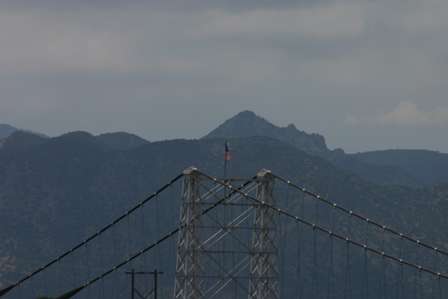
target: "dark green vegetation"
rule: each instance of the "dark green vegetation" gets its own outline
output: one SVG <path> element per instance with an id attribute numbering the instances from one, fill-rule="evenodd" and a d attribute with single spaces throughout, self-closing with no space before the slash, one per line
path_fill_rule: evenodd
<path id="1" fill-rule="evenodd" d="M 243 112 L 200 140 L 175 140 L 150 143 L 132 134 L 120 133 L 96 136 L 83 132 L 73 132 L 54 138 L 45 138 L 31 133 L 17 132 L 6 138 L 0 154 L 0 285 L 4 285 L 20 277 L 23 272 L 31 269 L 73 245 L 103 225 L 187 167 L 193 165 L 213 175 L 222 176 L 223 150 L 224 138 L 230 138 L 232 154 L 231 173 L 236 176 L 251 176 L 264 167 L 329 197 L 333 200 L 405 232 L 414 234 L 441 247 L 448 248 L 448 203 L 447 199 L 448 191 L 445 166 L 446 155 L 425 151 L 386 151 L 351 155 L 339 150 L 333 151 L 328 149 L 322 136 L 301 132 L 294 127 L 278 128 L 249 112 Z M 152 236 L 160 235 L 176 224 L 179 207 L 174 201 L 161 201 L 157 212 L 162 219 L 158 226 L 151 218 L 148 225 Z M 366 238 L 364 225 L 353 223 L 326 208 L 321 208 L 318 220 L 325 225 L 335 225 L 341 233 L 347 233 L 350 226 L 354 235 L 362 241 Z M 296 263 L 296 250 L 292 245 L 297 239 L 296 226 L 287 223 L 288 241 L 284 254 L 289 262 Z M 296 292 L 293 269 L 289 268 L 282 273 L 290 273 L 284 281 L 285 299 Z M 322 236 L 318 241 L 319 263 L 328 264 L 328 240 Z M 301 208 L 290 202 L 301 197 L 297 194 L 295 199 L 283 196 L 279 201 L 297 215 Z M 312 271 L 311 257 L 303 265 L 306 284 L 311 284 Z M 400 248 L 386 236 L 384 248 L 398 255 Z M 354 273 L 352 284 L 354 293 L 360 297 L 362 282 Z M 311 234 L 303 234 L 302 238 L 304 254 L 310 251 Z M 362 271 L 362 252 L 353 259 L 353 271 Z M 379 278 L 381 259 L 369 263 L 378 272 L 372 274 L 371 279 Z M 409 246 L 407 257 L 411 259 L 419 258 L 420 251 Z M 164 271 L 173 271 L 175 260 L 164 260 Z M 382 246 L 381 232 L 371 230 L 370 235 L 380 240 L 372 245 Z M 344 246 L 338 246 L 334 251 L 341 253 L 334 263 L 342 264 Z M 314 205 L 306 204 L 308 219 L 315 217 Z M 317 298 L 325 298 L 325 285 L 319 285 Z M 435 266 L 430 253 L 428 258 L 419 261 Z M 324 277 L 329 271 L 322 266 L 318 273 Z M 335 266 L 337 273 L 342 273 L 344 266 Z M 150 232 L 142 231 L 138 235 L 143 238 Z M 378 295 L 378 286 L 371 290 Z M 336 298 L 343 298 L 343 294 L 338 292 Z M 397 268 L 389 268 L 388 272 L 393 273 Z M 177 190 L 172 196 L 181 197 Z M 438 262 L 441 269 L 447 264 Z"/>

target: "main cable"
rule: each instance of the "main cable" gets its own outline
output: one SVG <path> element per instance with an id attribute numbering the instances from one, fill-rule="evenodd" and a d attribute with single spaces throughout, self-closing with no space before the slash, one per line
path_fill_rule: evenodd
<path id="1" fill-rule="evenodd" d="M 358 219 L 392 234 L 410 242 L 425 248 L 436 252 L 448 257 L 448 251 L 441 249 L 437 247 L 421 241 L 411 236 L 398 232 L 398 231 L 371 219 L 342 206 L 323 197 L 318 194 L 311 191 L 294 183 L 275 174 L 272 174 L 275 178 L 284 183 L 300 191 L 305 194 L 310 196 L 350 216 L 352 216 Z"/>
<path id="2" fill-rule="evenodd" d="M 86 245 L 104 233 L 143 206 L 150 201 L 155 198 L 185 175 L 182 173 L 172 179 L 166 184 L 149 196 L 130 209 L 107 225 L 86 239 L 44 265 L 36 269 L 13 284 L 1 290 L 0 291 L 0 298 L 12 290 L 33 277 L 52 266 L 54 264 L 60 261 Z"/>
<path id="3" fill-rule="evenodd" d="M 237 188 L 235 188 L 230 184 L 226 184 L 227 188 L 234 190 L 227 195 L 223 197 L 194 217 L 187 223 L 182 224 L 168 233 L 158 240 L 145 248 L 137 252 L 112 268 L 100 275 L 92 279 L 81 286 L 73 289 L 66 293 L 56 298 L 57 299 L 67 299 L 71 298 L 78 293 L 84 289 L 92 285 L 108 276 L 121 268 L 130 262 L 134 260 L 157 246 L 177 234 L 180 230 L 184 228 L 189 224 L 195 221 L 201 217 L 205 215 L 223 203 L 234 195 L 238 193 L 252 182 L 256 177 L 255 177 L 242 184 Z M 199 174 L 203 174 L 196 170 Z"/>
<path id="4" fill-rule="evenodd" d="M 330 230 L 301 218 L 271 204 L 269 204 L 232 187 L 228 185 L 224 182 L 218 179 L 203 173 L 200 174 L 211 180 L 224 186 L 230 190 L 234 191 L 241 194 L 246 198 L 256 202 L 260 205 L 264 206 L 275 211 L 280 214 L 292 219 L 296 222 L 301 223 L 309 227 L 315 231 L 319 231 L 334 237 L 334 238 L 348 243 L 354 246 L 365 250 L 377 256 L 384 258 L 402 265 L 405 265 L 416 270 L 427 273 L 436 277 L 441 278 L 448 280 L 448 274 L 446 274 L 432 270 L 432 269 L 421 266 L 400 258 L 368 246 L 352 239 L 350 237 L 346 237 L 333 232 Z"/>

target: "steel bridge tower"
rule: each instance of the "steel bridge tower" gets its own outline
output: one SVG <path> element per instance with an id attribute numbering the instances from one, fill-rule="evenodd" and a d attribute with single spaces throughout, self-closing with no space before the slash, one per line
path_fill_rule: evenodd
<path id="1" fill-rule="evenodd" d="M 252 252 L 250 266 L 249 299 L 279 299 L 279 290 L 278 281 L 279 273 L 277 263 L 278 248 L 277 247 L 277 231 L 275 217 L 275 211 L 264 205 L 258 205 L 255 212 L 254 226 L 252 242 Z M 258 201 L 271 205 L 275 205 L 273 194 L 274 179 L 270 171 L 266 170 L 261 170 L 257 176 L 258 180 L 257 195 Z"/>
<path id="2" fill-rule="evenodd" d="M 176 261 L 176 274 L 174 292 L 174 299 L 225 299 L 229 298 L 238 299 L 279 299 L 278 287 L 277 244 L 277 231 L 274 211 L 265 206 L 247 198 L 241 194 L 247 194 L 266 204 L 274 204 L 273 188 L 274 179 L 270 172 L 266 170 L 259 171 L 255 180 L 248 181 L 241 189 L 241 193 L 233 192 L 221 184 L 206 179 L 194 168 L 190 168 L 184 171 L 185 176 L 182 194 L 182 202 L 180 214 L 180 221 L 183 226 L 178 235 Z M 225 196 L 229 197 L 215 213 L 209 213 L 205 216 L 199 217 L 202 211 Z"/>
<path id="3" fill-rule="evenodd" d="M 201 198 L 199 192 L 200 192 L 199 183 L 200 177 L 195 168 L 191 168 L 184 171 L 183 199 L 180 218 L 180 223 L 185 226 L 179 233 L 177 245 L 176 262 L 176 274 L 174 298 L 185 299 L 191 299 L 202 298 L 202 294 L 199 281 L 200 265 L 199 253 L 200 247 L 200 241 L 198 233 L 198 228 L 201 218 L 197 218 L 201 211 L 200 202 Z"/>

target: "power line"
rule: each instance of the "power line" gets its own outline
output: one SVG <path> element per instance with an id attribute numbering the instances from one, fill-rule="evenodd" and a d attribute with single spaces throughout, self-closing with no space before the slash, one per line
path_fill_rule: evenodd
<path id="1" fill-rule="evenodd" d="M 259 200 L 239 190 L 237 190 L 230 185 L 206 174 L 201 173 L 201 175 L 215 182 L 224 186 L 230 190 L 234 191 L 243 195 L 244 197 L 256 202 L 261 205 L 265 206 L 275 211 L 280 214 L 292 219 L 297 222 L 301 223 L 313 229 L 313 231 L 319 231 L 341 241 L 344 241 L 350 244 L 365 250 L 378 256 L 392 261 L 398 264 L 407 266 L 415 269 L 421 272 L 424 272 L 434 276 L 440 279 L 441 278 L 448 280 L 448 275 L 433 270 L 413 263 L 398 257 L 388 254 L 384 252 L 368 246 L 352 239 L 348 237 L 337 234 L 328 229 L 313 223 L 301 218 L 273 205 L 267 203 Z"/>
<path id="2" fill-rule="evenodd" d="M 140 202 L 110 223 L 80 243 L 65 252 L 52 260 L 46 264 L 36 269 L 13 284 L 1 290 L 0 291 L 0 298 L 15 288 L 36 275 L 52 266 L 54 264 L 60 261 L 64 258 L 70 255 L 95 239 L 123 220 L 150 201 L 155 198 L 178 180 L 183 177 L 183 174 L 179 174 L 155 192 L 145 199 Z"/>
<path id="3" fill-rule="evenodd" d="M 409 235 L 401 233 L 394 229 L 380 223 L 342 206 L 323 197 L 318 194 L 311 191 L 305 188 L 295 184 L 290 181 L 283 178 L 277 175 L 273 174 L 273 176 L 282 182 L 300 191 L 305 194 L 326 204 L 348 215 L 356 218 L 369 224 L 401 238 L 422 247 L 433 251 L 441 254 L 448 257 L 448 251 L 446 251 L 437 247 L 421 241 Z"/>

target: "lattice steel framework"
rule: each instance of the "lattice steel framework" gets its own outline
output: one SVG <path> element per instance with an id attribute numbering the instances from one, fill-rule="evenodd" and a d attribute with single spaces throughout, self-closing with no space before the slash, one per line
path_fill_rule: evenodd
<path id="1" fill-rule="evenodd" d="M 225 299 L 229 298 L 240 299 L 265 298 L 274 299 L 278 298 L 278 278 L 277 263 L 276 233 L 274 216 L 269 210 L 237 193 L 232 194 L 221 185 L 204 178 L 194 167 L 184 171 L 185 176 L 183 191 L 183 199 L 180 220 L 184 227 L 179 233 L 177 244 L 176 276 L 174 294 L 174 299 Z M 273 179 L 268 171 L 262 171 L 258 175 L 256 180 L 247 181 L 240 190 L 246 194 L 256 193 L 257 198 L 273 204 L 272 190 L 273 186 Z M 225 196 L 229 197 L 215 213 L 209 213 L 204 217 L 197 219 L 202 211 Z"/>
<path id="2" fill-rule="evenodd" d="M 181 223 L 186 225 L 179 234 L 177 246 L 176 267 L 176 274 L 174 298 L 193 299 L 202 298 L 202 294 L 198 280 L 200 271 L 200 265 L 199 252 L 200 242 L 197 230 L 200 219 L 195 217 L 200 214 L 200 208 L 199 183 L 200 178 L 195 168 L 191 168 L 184 171 L 185 176 L 183 190 L 183 201 L 181 211 Z"/>
<path id="3" fill-rule="evenodd" d="M 253 253 L 250 264 L 249 299 L 279 299 L 279 293 L 278 278 L 279 274 L 277 263 L 277 257 L 278 253 L 277 242 L 276 214 L 273 210 L 266 206 L 259 205 L 256 209 L 252 242 L 252 249 Z M 271 205 L 275 204 L 273 195 L 274 179 L 270 171 L 263 170 L 258 173 L 257 199 L 261 202 Z"/>

